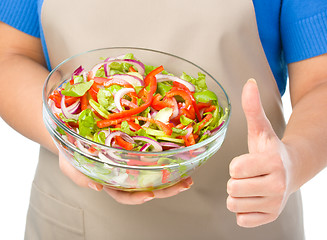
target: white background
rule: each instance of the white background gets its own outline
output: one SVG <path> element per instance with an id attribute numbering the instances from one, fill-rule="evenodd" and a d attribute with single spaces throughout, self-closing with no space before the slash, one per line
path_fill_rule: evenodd
<path id="1" fill-rule="evenodd" d="M 0 239 L 13 240 L 23 239 L 25 223 L 25 219 L 28 207 L 29 198 L 31 185 L 37 163 L 39 146 L 31 141 L 25 138 L 12 129 L 0 118 L 0 132 L 1 136 L 0 141 L 1 159 L 1 170 L 0 181 L 1 185 L 0 210 Z M 327 227 L 326 217 L 327 213 L 327 168 L 302 187 L 304 210 L 304 221 L 307 240 L 327 240 L 327 235 L 326 229 Z M 290 104 L 287 102 L 289 97 L 286 93 L 283 99 L 285 103 L 285 113 L 287 120 L 290 114 Z"/>

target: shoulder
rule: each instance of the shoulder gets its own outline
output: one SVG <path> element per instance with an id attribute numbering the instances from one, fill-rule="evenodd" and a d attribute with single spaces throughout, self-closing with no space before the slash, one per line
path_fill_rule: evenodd
<path id="1" fill-rule="evenodd" d="M 36 37 L 40 37 L 40 30 L 38 10 L 38 3 L 43 2 L 39 0 L 0 0 L 0 21 L 1 21 L 23 32 Z"/>
<path id="2" fill-rule="evenodd" d="M 280 26 L 281 35 L 285 57 L 287 63 L 299 61 L 323 54 L 327 52 L 327 0 L 284 0 L 281 7 Z"/>

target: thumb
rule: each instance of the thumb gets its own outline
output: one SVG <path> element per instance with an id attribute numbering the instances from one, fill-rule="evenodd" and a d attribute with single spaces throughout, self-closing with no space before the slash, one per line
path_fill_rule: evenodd
<path id="1" fill-rule="evenodd" d="M 247 122 L 248 131 L 249 151 L 253 150 L 255 148 L 251 148 L 251 145 L 255 146 L 259 146 L 259 141 L 263 141 L 262 137 L 268 138 L 272 136 L 276 136 L 269 121 L 266 116 L 263 108 L 261 103 L 260 96 L 257 84 L 254 79 L 249 79 L 243 88 L 242 97 L 242 105 L 245 115 Z"/>

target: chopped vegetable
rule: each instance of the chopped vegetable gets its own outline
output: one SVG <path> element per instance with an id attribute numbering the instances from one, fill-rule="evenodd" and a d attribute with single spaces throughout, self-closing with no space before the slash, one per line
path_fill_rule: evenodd
<path id="1" fill-rule="evenodd" d="M 82 136 L 101 144 L 126 150 L 146 152 L 155 152 L 191 146 L 206 139 L 219 130 L 225 120 L 227 112 L 219 106 L 219 100 L 214 92 L 207 89 L 205 75 L 201 73 L 194 77 L 184 73 L 179 77 L 167 72 L 163 66 L 149 66 L 134 58 L 133 54 L 128 54 L 124 56 L 110 57 L 96 65 L 88 72 L 80 65 L 65 82 L 49 96 L 49 102 L 55 115 L 63 122 Z M 82 150 L 92 154 L 96 154 L 97 149 L 92 147 L 86 148 L 80 143 L 76 143 Z M 144 161 L 129 160 L 126 164 L 147 165 L 154 164 Z M 167 182 L 170 174 L 165 169 L 160 176 L 161 182 Z M 107 153 L 114 160 L 120 158 L 112 153 Z M 106 155 L 102 154 L 101 158 L 106 159 Z"/>

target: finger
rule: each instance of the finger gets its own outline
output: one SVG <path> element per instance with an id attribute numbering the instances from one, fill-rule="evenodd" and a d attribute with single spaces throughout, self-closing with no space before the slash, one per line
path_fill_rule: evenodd
<path id="1" fill-rule="evenodd" d="M 230 196 L 235 197 L 250 197 L 265 196 L 269 196 L 273 194 L 270 190 L 270 180 L 269 175 L 265 175 L 265 176 L 243 179 L 235 179 L 231 178 L 227 183 L 227 192 Z"/>
<path id="2" fill-rule="evenodd" d="M 103 187 L 102 185 L 98 183 L 93 181 L 78 170 L 71 164 L 65 159 L 63 155 L 59 154 L 59 166 L 62 172 L 68 177 L 76 184 L 79 186 L 87 188 L 92 188 L 92 189 L 97 191 L 101 191 Z"/>
<path id="3" fill-rule="evenodd" d="M 260 96 L 257 84 L 254 79 L 250 79 L 244 86 L 242 94 L 242 106 L 246 117 L 248 129 L 248 133 L 249 141 L 251 144 L 249 147 L 256 149 L 256 145 L 258 144 L 257 137 L 263 135 L 268 137 L 271 135 L 275 135 L 270 123 L 266 116 L 261 103 Z M 253 149 L 249 149 L 251 153 Z"/>
<path id="4" fill-rule="evenodd" d="M 282 202 L 282 198 L 272 197 L 254 197 L 236 198 L 229 196 L 228 197 L 226 203 L 228 210 L 235 213 L 248 213 L 255 212 L 268 213 L 272 213 L 279 212 L 280 207 Z"/>
<path id="5" fill-rule="evenodd" d="M 171 197 L 178 194 L 179 193 L 187 190 L 192 186 L 193 182 L 191 178 L 191 177 L 188 178 L 170 187 L 164 189 L 156 190 L 154 192 L 155 197 L 158 198 L 164 198 Z"/>
<path id="6" fill-rule="evenodd" d="M 273 159 L 273 156 L 270 156 L 269 153 L 262 154 L 260 153 L 253 153 L 249 154 L 245 154 L 234 158 L 231 162 L 229 166 L 230 177 L 238 179 L 254 177 L 264 175 L 270 173 L 275 167 L 274 168 L 275 163 L 269 160 Z"/>
<path id="7" fill-rule="evenodd" d="M 236 216 L 237 220 L 237 224 L 242 227 L 245 227 L 250 228 L 255 227 L 269 223 L 277 219 L 278 215 L 279 214 L 265 213 L 237 213 Z"/>
<path id="8" fill-rule="evenodd" d="M 227 190 L 228 194 L 234 197 L 271 196 L 278 196 L 283 197 L 287 189 L 286 177 L 284 173 L 280 172 L 279 173 L 275 173 L 262 176 L 253 178 L 241 179 L 235 179 L 231 178 L 227 184 Z"/>
<path id="9" fill-rule="evenodd" d="M 114 199 L 121 204 L 134 205 L 142 204 L 153 199 L 154 199 L 155 196 L 154 196 L 153 192 L 128 192 L 117 190 L 112 189 L 107 187 L 104 187 L 104 190 Z"/>

